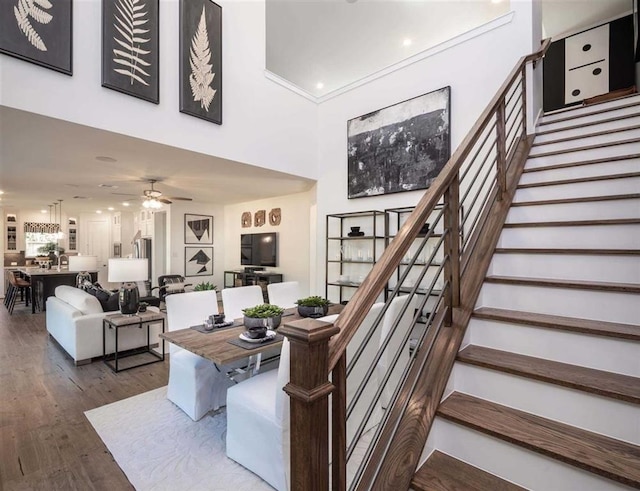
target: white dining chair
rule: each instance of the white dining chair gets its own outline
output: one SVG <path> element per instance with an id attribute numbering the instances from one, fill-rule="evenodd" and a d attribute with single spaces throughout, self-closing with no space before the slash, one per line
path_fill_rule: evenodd
<path id="1" fill-rule="evenodd" d="M 296 307 L 296 301 L 302 297 L 300 290 L 300 284 L 296 281 L 292 281 L 288 282 L 272 283 L 267 285 L 269 303 L 284 308 L 289 308 Z"/>
<path id="2" fill-rule="evenodd" d="M 199 420 L 209 411 L 225 405 L 227 388 L 234 383 L 212 362 L 191 352 L 170 344 L 170 365 L 167 397 L 195 421 Z M 168 331 L 186 328 L 203 323 L 204 319 L 210 315 L 218 313 L 216 290 L 172 294 L 166 297 Z"/>
<path id="3" fill-rule="evenodd" d="M 226 288 L 222 290 L 222 297 L 223 309 L 226 320 L 233 320 L 243 317 L 243 309 L 263 304 L 265 303 L 261 287 L 256 285 L 251 286 L 230 288 Z"/>

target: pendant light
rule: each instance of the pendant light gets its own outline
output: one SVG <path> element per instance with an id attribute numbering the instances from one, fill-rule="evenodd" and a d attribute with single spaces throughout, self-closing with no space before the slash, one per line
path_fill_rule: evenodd
<path id="1" fill-rule="evenodd" d="M 60 214 L 59 229 L 56 235 L 57 239 L 63 239 L 65 235 L 63 231 L 62 224 L 62 198 L 58 200 L 60 207 Z"/>

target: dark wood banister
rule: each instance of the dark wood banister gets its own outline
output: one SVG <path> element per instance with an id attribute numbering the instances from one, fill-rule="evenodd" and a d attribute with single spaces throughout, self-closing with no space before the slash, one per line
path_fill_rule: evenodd
<path id="1" fill-rule="evenodd" d="M 348 344 L 440 199 L 444 197 L 447 209 L 445 219 L 450 231 L 458 228 L 459 171 L 486 127 L 504 101 L 508 90 L 519 75 L 526 81 L 525 68 L 527 63 L 543 57 L 551 42 L 547 38 L 536 53 L 522 57 L 453 155 L 417 205 L 414 210 L 333 325 L 309 319 L 286 324 L 279 330 L 291 340 L 291 366 L 290 381 L 285 388 L 291 399 L 291 490 L 324 491 L 329 487 L 329 470 L 328 399 L 336 384 L 337 390 L 334 396 L 333 490 L 346 489 L 346 472 L 344 458 L 345 353 Z M 505 161 L 498 160 L 498 185 L 493 192 L 497 210 L 482 211 L 484 221 L 494 211 L 495 215 L 488 225 L 490 235 L 478 237 L 478 264 L 470 278 L 461 281 L 459 274 L 461 257 L 457 240 L 451 240 L 445 245 L 451 264 L 445 273 L 450 287 L 446 309 L 439 311 L 434 322 L 452 326 L 442 335 L 430 340 L 429 349 L 421 350 L 412 369 L 415 391 L 403 390 L 393 408 L 391 420 L 409 419 L 420 431 L 404 426 L 397 436 L 385 428 L 380 441 L 390 443 L 377 446 L 358 489 L 407 489 L 411 470 L 416 464 L 460 342 L 483 278 L 505 217 L 531 142 L 524 137 L 512 157 L 520 164 L 505 168 Z M 430 412 L 425 423 L 414 409 L 408 414 L 400 410 L 401 403 L 415 399 Z M 387 447 L 398 456 L 406 449 L 407 439 L 411 440 L 411 458 L 402 457 L 400 461 L 383 462 Z M 432 374 L 437 373 L 437 383 L 418 378 L 419 370 L 427 370 Z M 526 129 L 526 91 L 522 103 L 524 117 L 522 129 Z M 333 370 L 334 383 L 328 382 Z M 507 158 L 504 151 L 498 159 Z M 430 352 L 441 355 L 429 357 Z M 509 199 L 501 200 L 505 193 Z"/>

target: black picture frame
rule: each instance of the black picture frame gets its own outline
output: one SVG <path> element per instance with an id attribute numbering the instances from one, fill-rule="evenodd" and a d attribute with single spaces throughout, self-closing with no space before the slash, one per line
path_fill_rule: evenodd
<path id="1" fill-rule="evenodd" d="M 184 275 L 186 277 L 203 276 L 209 276 L 213 275 L 213 247 L 193 247 L 185 246 L 185 256 L 184 260 L 185 264 Z"/>
<path id="2" fill-rule="evenodd" d="M 218 124 L 222 124 L 222 7 L 211 0 L 180 0 L 179 57 L 179 68 L 180 112 Z"/>
<path id="3" fill-rule="evenodd" d="M 0 1 L 0 52 L 13 57 L 51 69 L 70 76 L 73 74 L 73 42 L 72 31 L 73 17 L 72 0 L 57 0 L 53 3 L 46 0 L 37 0 L 30 5 L 26 0 L 16 0 L 14 1 Z M 29 14 L 33 9 L 38 19 Z"/>
<path id="4" fill-rule="evenodd" d="M 132 96 L 154 103 L 159 105 L 159 0 L 102 0 L 102 86 Z M 137 38 L 129 38 L 126 29 L 136 29 L 149 32 L 136 32 Z M 139 39 L 140 43 L 131 45 L 132 39 Z M 133 22 L 139 23 L 145 21 L 144 24 L 132 25 Z"/>
<path id="5" fill-rule="evenodd" d="M 450 86 L 446 87 L 418 96 L 349 120 L 347 124 L 347 138 L 348 142 L 347 157 L 348 164 L 347 185 L 349 199 L 425 189 L 429 187 L 451 156 L 450 113 Z"/>
<path id="6" fill-rule="evenodd" d="M 213 244 L 213 216 L 196 214 L 192 214 L 184 213 L 184 244 L 196 244 L 198 245 Z"/>

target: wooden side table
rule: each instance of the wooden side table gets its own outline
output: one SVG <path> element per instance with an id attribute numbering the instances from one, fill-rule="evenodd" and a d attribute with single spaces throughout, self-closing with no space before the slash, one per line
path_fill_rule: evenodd
<path id="1" fill-rule="evenodd" d="M 165 341 L 162 337 L 162 349 L 160 354 L 150 348 L 150 324 L 161 323 L 162 335 L 165 331 L 165 314 L 161 312 L 148 311 L 132 315 L 114 314 L 105 316 L 103 320 L 103 361 L 108 366 L 116 373 L 125 370 L 153 363 L 164 361 Z M 146 325 L 146 334 L 147 346 L 134 350 L 130 350 L 125 353 L 119 353 L 118 342 L 118 334 L 120 329 L 134 327 L 142 329 Z M 155 359 L 128 366 L 125 368 L 119 368 L 119 359 L 131 356 L 139 355 L 147 353 L 152 355 Z M 106 332 L 112 329 L 115 334 L 115 348 L 113 354 L 107 355 L 106 350 Z"/>

